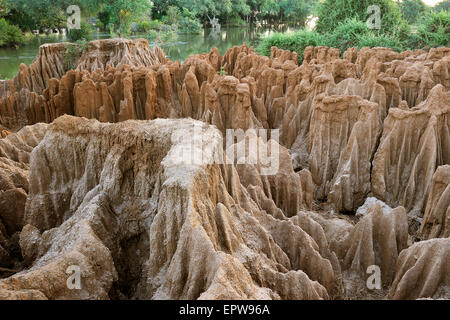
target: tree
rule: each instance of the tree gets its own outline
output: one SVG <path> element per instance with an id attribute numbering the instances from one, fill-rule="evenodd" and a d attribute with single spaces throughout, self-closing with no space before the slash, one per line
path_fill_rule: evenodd
<path id="1" fill-rule="evenodd" d="M 180 6 L 180 0 L 153 0 L 153 11 L 159 16 L 160 16 L 167 13 L 167 9 L 172 6 Z"/>
<path id="2" fill-rule="evenodd" d="M 279 4 L 283 14 L 283 16 L 289 18 L 294 19 L 302 23 L 304 23 L 310 13 L 310 4 L 308 3 L 304 0 L 281 0 Z"/>
<path id="3" fill-rule="evenodd" d="M 109 23 L 114 25 L 115 29 L 119 31 L 120 34 L 128 34 L 130 31 L 132 21 L 137 19 L 145 14 L 151 10 L 151 2 L 148 0 L 112 0 L 106 5 L 104 11 L 108 13 L 109 17 Z"/>
<path id="4" fill-rule="evenodd" d="M 381 12 L 381 29 L 378 31 L 382 34 L 393 34 L 408 27 L 406 22 L 402 17 L 400 9 L 397 3 L 392 0 L 325 0 L 319 4 L 317 9 L 319 18 L 317 22 L 316 31 L 323 33 L 332 32 L 338 24 L 354 18 L 360 21 L 366 22 L 369 17 L 367 11 L 369 7 L 374 5 L 379 7 Z"/>
<path id="5" fill-rule="evenodd" d="M 59 28 L 65 26 L 66 17 L 63 5 L 63 1 L 47 0 L 35 0 L 31 1 L 27 0 L 7 0 L 10 10 L 8 18 L 12 23 L 18 25 L 23 30 L 50 28 Z"/>
<path id="6" fill-rule="evenodd" d="M 436 12 L 445 11 L 450 11 L 450 0 L 444 0 L 434 7 L 433 10 L 438 11 Z"/>
<path id="7" fill-rule="evenodd" d="M 206 17 L 210 17 L 210 18 L 223 15 L 228 15 L 232 13 L 232 0 L 223 0 L 219 1 L 215 0 L 180 0 L 180 5 L 186 8 L 190 11 L 194 13 L 198 17 L 203 19 Z"/>
<path id="8" fill-rule="evenodd" d="M 176 6 L 169 6 L 168 10 L 167 8 L 166 22 L 170 25 L 178 24 L 182 16 L 180 9 Z"/>
<path id="9" fill-rule="evenodd" d="M 5 1 L 7 0 L 0 0 L 0 18 L 5 16 L 7 15 L 9 11 L 9 7 L 7 2 Z"/>
<path id="10" fill-rule="evenodd" d="M 403 0 L 401 4 L 401 8 L 403 16 L 410 24 L 417 22 L 418 18 L 427 10 L 427 6 L 424 4 L 422 0 Z"/>

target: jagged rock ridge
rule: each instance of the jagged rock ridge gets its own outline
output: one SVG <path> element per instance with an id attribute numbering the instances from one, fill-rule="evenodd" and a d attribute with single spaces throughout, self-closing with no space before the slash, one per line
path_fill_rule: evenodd
<path id="1" fill-rule="evenodd" d="M 339 50 L 325 47 L 307 48 L 300 67 L 297 53 L 273 48 L 270 57 L 261 57 L 246 45 L 232 48 L 222 57 L 215 48 L 208 54 L 191 55 L 184 63 L 168 61 L 160 49 L 149 50 L 146 41 L 93 41 L 72 70 L 61 68 L 64 52 L 57 46 L 43 46 L 38 62 L 9 82 L 0 90 L 0 135 L 1 192 L 16 193 L 18 198 L 4 197 L 0 238 L 0 266 L 17 268 L 19 272 L 0 282 L 1 298 L 67 298 L 214 299 L 233 298 L 314 299 L 341 298 L 448 298 L 448 221 L 449 212 L 447 168 L 449 164 L 450 48 L 396 52 L 383 48 L 348 49 L 341 60 Z M 226 129 L 280 129 L 280 141 L 268 143 L 279 148 L 279 171 L 271 176 L 261 175 L 259 165 L 237 164 L 179 165 L 177 154 L 195 139 L 208 159 L 221 153 Z M 72 263 L 83 267 L 86 287 L 80 291 L 67 290 L 65 271 Z M 381 290 L 375 291 L 366 289 L 367 269 L 375 264 L 381 268 Z M 21 133 L 40 132 L 34 142 L 20 143 Z M 11 134 L 26 124 L 53 122 L 49 127 L 39 124 Z M 202 128 L 195 135 L 187 134 L 190 126 Z M 49 70 L 32 74 L 38 64 Z M 30 174 L 29 152 L 44 138 L 32 153 Z M 108 122 L 73 118 L 66 114 Z M 423 256 L 417 264 L 410 257 Z M 17 202 L 21 210 L 11 210 Z M 411 290 L 415 280 L 421 284 Z"/>

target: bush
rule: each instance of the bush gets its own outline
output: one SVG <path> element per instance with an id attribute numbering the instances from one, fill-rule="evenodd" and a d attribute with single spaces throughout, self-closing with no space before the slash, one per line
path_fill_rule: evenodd
<path id="1" fill-rule="evenodd" d="M 400 40 L 393 36 L 381 36 L 377 34 L 373 33 L 364 34 L 359 36 L 357 45 L 356 46 L 359 50 L 363 47 L 383 47 L 390 48 L 398 52 L 404 51 L 404 45 Z"/>
<path id="2" fill-rule="evenodd" d="M 69 44 L 65 45 L 65 53 L 63 62 L 64 66 L 65 69 L 68 70 L 73 69 L 77 60 L 81 57 L 83 53 L 88 47 L 88 42 L 85 40 L 79 40 L 74 43 Z"/>
<path id="3" fill-rule="evenodd" d="M 150 21 L 142 21 L 137 24 L 137 28 L 138 32 L 143 32 L 147 33 L 148 32 L 152 29 Z"/>
<path id="4" fill-rule="evenodd" d="M 438 12 L 443 11 L 441 10 L 450 11 L 450 0 L 445 0 L 436 5 L 436 6 L 432 9 Z"/>
<path id="5" fill-rule="evenodd" d="M 183 7 L 182 17 L 180 20 L 179 25 L 181 33 L 197 34 L 202 32 L 202 26 L 201 24 L 196 18 L 195 14 L 191 12 L 187 9 Z"/>
<path id="6" fill-rule="evenodd" d="M 68 32 L 67 36 L 70 41 L 74 42 L 82 40 L 89 41 L 92 37 L 93 30 L 92 28 L 89 24 L 82 22 L 80 28 L 81 29 L 72 29 Z"/>
<path id="7" fill-rule="evenodd" d="M 147 33 L 151 31 L 152 30 L 160 30 L 164 28 L 164 24 L 161 21 L 157 20 L 145 20 L 138 23 L 137 28 L 139 32 L 143 32 Z"/>
<path id="8" fill-rule="evenodd" d="M 427 9 L 427 7 L 422 0 L 403 0 L 400 5 L 403 17 L 411 24 L 415 23 L 418 19 Z"/>
<path id="9" fill-rule="evenodd" d="M 151 41 L 156 41 L 156 40 L 158 37 L 158 32 L 154 30 L 149 30 L 147 34 L 147 38 Z"/>
<path id="10" fill-rule="evenodd" d="M 160 30 L 156 39 L 156 41 L 163 43 L 172 42 L 176 40 L 177 38 L 178 27 L 174 24 L 175 25 L 163 25 L 161 30 Z"/>
<path id="11" fill-rule="evenodd" d="M 182 16 L 180 9 L 176 6 L 169 6 L 166 12 L 166 16 L 163 17 L 163 21 L 167 24 L 171 25 L 176 24 L 178 24 Z"/>
<path id="12" fill-rule="evenodd" d="M 202 29 L 202 25 L 197 20 L 189 18 L 190 17 L 182 17 L 179 23 L 180 31 L 181 33 L 192 34 L 197 34 L 201 33 Z"/>
<path id="13" fill-rule="evenodd" d="M 399 7 L 393 0 L 325 0 L 318 5 L 318 18 L 316 29 L 319 33 L 332 33 L 334 30 L 337 24 L 342 23 L 349 19 L 355 19 L 365 23 L 369 17 L 367 13 L 368 6 L 376 5 L 380 7 L 381 11 L 381 29 L 378 31 L 382 34 L 394 34 L 398 28 L 403 28 L 407 23 L 402 17 Z"/>
<path id="14" fill-rule="evenodd" d="M 255 49 L 260 53 L 269 56 L 271 47 L 275 46 L 279 48 L 294 51 L 298 53 L 300 62 L 301 62 L 304 49 L 309 46 L 323 46 L 334 47 L 340 49 L 341 53 L 345 52 L 348 48 L 355 47 L 359 49 L 363 47 L 389 47 L 396 51 L 402 51 L 405 47 L 405 42 L 395 35 L 382 35 L 367 28 L 366 23 L 353 19 L 339 24 L 333 32 L 328 34 L 321 34 L 315 31 L 311 31 L 301 30 L 295 33 L 275 34 L 273 36 L 261 39 Z"/>
<path id="15" fill-rule="evenodd" d="M 22 32 L 18 27 L 14 25 L 10 25 L 3 17 L 1 20 L 0 18 L 0 46 L 10 46 L 22 44 L 25 40 L 24 34 Z"/>
<path id="16" fill-rule="evenodd" d="M 325 36 L 313 31 L 300 30 L 300 31 L 293 33 L 276 33 L 269 37 L 261 39 L 256 49 L 259 53 L 263 55 L 270 56 L 270 52 L 272 45 L 282 49 L 294 51 L 298 53 L 300 58 L 305 48 L 309 46 L 316 46 L 327 45 L 328 43 Z"/>
<path id="17" fill-rule="evenodd" d="M 348 20 L 338 25 L 334 32 L 328 35 L 327 44 L 328 46 L 338 48 L 342 51 L 344 51 L 348 48 L 353 47 L 358 47 L 360 39 L 363 36 L 369 34 L 370 31 L 365 23 L 355 19 Z"/>
<path id="18" fill-rule="evenodd" d="M 247 26 L 247 24 L 239 15 L 235 15 L 229 19 L 227 23 L 228 27 L 243 27 Z"/>
<path id="19" fill-rule="evenodd" d="M 441 11 L 439 12 L 430 12 L 427 14 L 418 28 L 417 35 L 418 36 L 413 38 L 418 42 L 417 46 L 420 47 L 427 48 L 443 46 L 450 46 L 450 11 Z"/>

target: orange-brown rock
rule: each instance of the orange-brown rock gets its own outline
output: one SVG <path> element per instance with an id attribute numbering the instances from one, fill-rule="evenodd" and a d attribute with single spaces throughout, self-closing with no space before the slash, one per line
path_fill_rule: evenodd
<path id="1" fill-rule="evenodd" d="M 428 198 L 424 216 L 420 229 L 420 235 L 426 239 L 437 238 L 441 237 L 446 238 L 450 237 L 450 165 L 445 165 L 437 168 L 436 172 L 434 174 L 430 191 Z"/>
<path id="2" fill-rule="evenodd" d="M 117 39 L 92 41 L 68 71 L 67 44 L 44 45 L 32 66 L 22 65 L 16 78 L 0 83 L 0 266 L 18 269 L 16 274 L 0 272 L 0 299 L 52 299 L 71 298 L 94 299 L 289 299 L 368 298 L 385 299 L 448 298 L 448 167 L 450 163 L 449 109 L 450 105 L 450 48 L 397 52 L 384 48 L 348 49 L 341 59 L 338 48 L 307 47 L 301 60 L 297 53 L 272 47 L 270 57 L 260 56 L 247 44 L 229 49 L 223 57 L 215 47 L 208 53 L 192 55 L 182 63 L 169 61 L 160 48 L 150 49 L 146 41 Z M 246 145 L 246 139 L 257 134 L 256 145 L 276 156 L 276 162 L 253 161 L 254 148 Z M 82 268 L 82 290 L 68 290 L 66 272 L 71 265 Z M 382 290 L 368 290 L 368 267 L 380 266 Z M 238 154 L 232 163 L 223 162 L 235 148 Z"/>
<path id="3" fill-rule="evenodd" d="M 74 83 L 81 81 L 80 75 L 70 71 L 66 59 L 75 59 L 73 68 L 80 71 L 86 71 L 106 70 L 109 65 L 113 67 L 127 65 L 138 68 L 166 62 L 167 60 L 163 51 L 158 46 L 150 50 L 147 40 L 143 39 L 130 40 L 122 39 L 109 39 L 107 40 L 99 40 L 90 42 L 80 57 L 71 57 L 68 53 L 68 48 L 75 45 L 68 43 L 48 44 L 41 46 L 39 54 L 34 62 L 28 67 L 22 64 L 17 75 L 14 79 L 0 82 L 0 124 L 13 129 L 17 130 L 26 125 L 44 121 L 49 123 L 63 114 L 73 114 Z"/>

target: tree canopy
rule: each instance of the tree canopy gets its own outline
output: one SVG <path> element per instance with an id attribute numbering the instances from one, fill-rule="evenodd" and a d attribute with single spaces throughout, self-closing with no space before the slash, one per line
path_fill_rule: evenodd
<path id="1" fill-rule="evenodd" d="M 384 34 L 391 34 L 406 24 L 406 23 L 396 2 L 392 0 L 325 0 L 318 5 L 318 18 L 316 29 L 319 32 L 332 32 L 338 24 L 350 19 L 356 19 L 365 22 L 369 19 L 369 15 L 366 10 L 371 6 L 375 5 L 379 7 L 381 11 L 381 27 L 380 32 Z"/>
<path id="2" fill-rule="evenodd" d="M 425 4 L 422 0 L 403 0 L 401 4 L 401 7 L 402 13 L 405 19 L 411 24 L 417 22 L 418 18 L 427 10 L 427 6 Z"/>

